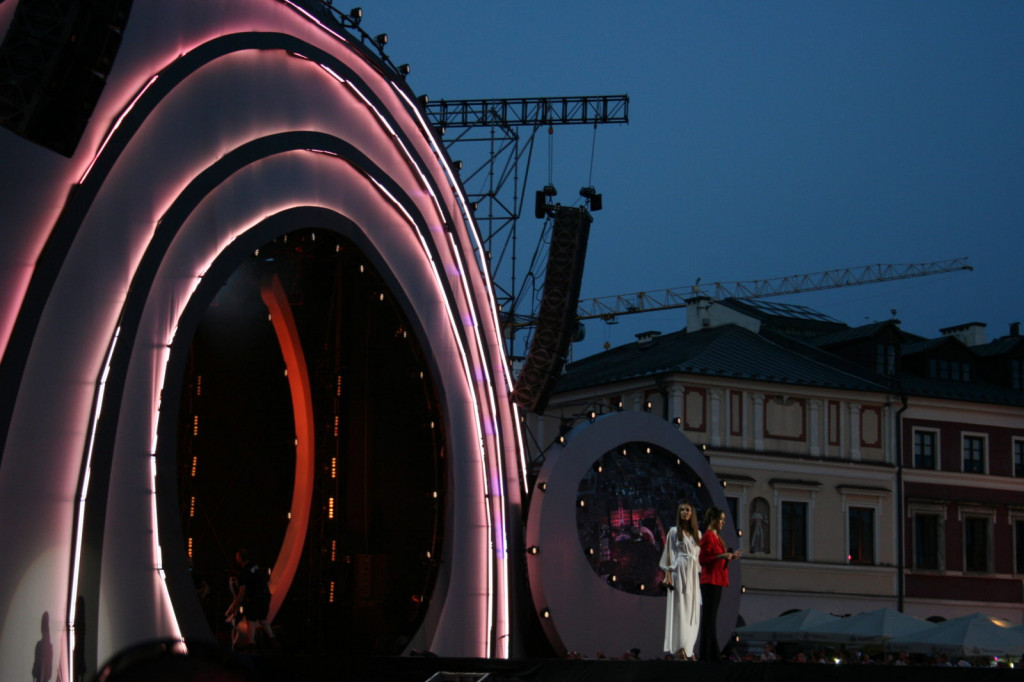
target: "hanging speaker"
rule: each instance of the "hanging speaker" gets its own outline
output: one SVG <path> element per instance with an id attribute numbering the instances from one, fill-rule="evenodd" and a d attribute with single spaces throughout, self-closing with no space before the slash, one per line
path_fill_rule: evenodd
<path id="1" fill-rule="evenodd" d="M 513 391 L 513 400 L 523 408 L 538 413 L 544 410 L 564 365 L 566 354 L 577 328 L 577 310 L 587 244 L 592 217 L 586 209 L 557 205 L 554 209 L 554 218 L 543 290 L 533 338 Z"/>

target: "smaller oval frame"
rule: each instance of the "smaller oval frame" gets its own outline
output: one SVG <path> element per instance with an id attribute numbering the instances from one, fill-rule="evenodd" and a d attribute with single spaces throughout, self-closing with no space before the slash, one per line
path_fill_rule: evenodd
<path id="1" fill-rule="evenodd" d="M 631 442 L 643 442 L 662 448 L 679 458 L 697 477 L 711 505 L 729 510 L 722 486 L 703 453 L 674 426 L 658 416 L 644 412 L 628 411 L 607 414 L 574 427 L 565 437 L 564 445 L 552 445 L 538 476 L 529 508 L 526 532 L 526 546 L 537 550 L 526 554 L 528 574 L 536 614 L 553 648 L 563 656 L 570 650 L 592 659 L 602 653 L 613 659 L 633 649 L 639 649 L 643 658 L 657 658 L 662 655 L 665 621 L 665 599 L 626 592 L 610 586 L 597 575 L 588 562 L 578 536 L 576 508 L 579 484 L 591 466 L 607 452 Z M 718 641 L 725 646 L 736 625 L 741 591 L 740 561 L 730 563 L 730 586 L 724 589 L 718 616 Z M 728 546 L 739 547 L 737 530 L 727 511 L 727 525 L 720 533 Z"/>

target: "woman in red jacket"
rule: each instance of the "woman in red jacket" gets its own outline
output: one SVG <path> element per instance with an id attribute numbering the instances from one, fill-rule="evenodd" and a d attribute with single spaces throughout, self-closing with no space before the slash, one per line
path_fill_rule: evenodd
<path id="1" fill-rule="evenodd" d="M 729 585 L 728 562 L 740 558 L 742 551 L 732 552 L 727 550 L 719 535 L 725 523 L 725 513 L 716 507 L 710 507 L 705 514 L 705 531 L 701 539 L 699 561 L 701 566 L 700 581 L 702 600 L 702 609 L 700 631 L 699 660 L 719 660 L 720 650 L 717 638 L 717 612 L 721 598 L 722 588 Z"/>

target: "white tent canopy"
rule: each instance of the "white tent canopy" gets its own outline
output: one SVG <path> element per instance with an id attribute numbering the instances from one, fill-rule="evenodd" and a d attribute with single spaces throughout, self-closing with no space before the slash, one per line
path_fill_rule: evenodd
<path id="1" fill-rule="evenodd" d="M 893 651 L 906 651 L 910 653 L 939 654 L 968 657 L 985 656 L 1011 656 L 1015 657 L 1024 655 L 1024 632 L 1016 628 L 1003 627 L 993 622 L 991 618 L 981 613 L 977 613 L 939 623 L 928 629 L 891 639 L 885 645 L 886 649 Z"/>
<path id="2" fill-rule="evenodd" d="M 774 618 L 740 627 L 735 632 L 743 639 L 765 641 L 807 641 L 809 633 L 813 631 L 815 627 L 839 620 L 836 616 L 814 609 L 805 609 Z"/>
<path id="3" fill-rule="evenodd" d="M 879 645 L 895 637 L 907 635 L 934 627 L 934 623 L 888 608 L 883 608 L 862 613 L 853 616 L 819 624 L 812 628 L 806 639 L 810 641 L 839 644 Z"/>

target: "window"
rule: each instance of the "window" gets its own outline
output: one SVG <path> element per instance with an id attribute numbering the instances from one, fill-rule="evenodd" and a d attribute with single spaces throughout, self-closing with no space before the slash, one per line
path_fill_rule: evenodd
<path id="1" fill-rule="evenodd" d="M 913 516 L 914 551 L 913 560 L 913 568 L 923 570 L 940 570 L 942 566 L 941 561 L 941 516 L 937 514 L 926 514 L 920 513 Z"/>
<path id="2" fill-rule="evenodd" d="M 1017 518 L 1014 522 L 1015 544 L 1015 560 L 1014 565 L 1016 574 L 1024 574 L 1024 520 Z"/>
<path id="3" fill-rule="evenodd" d="M 1024 477 L 1024 440 L 1013 440 L 1013 469 L 1015 477 Z"/>
<path id="4" fill-rule="evenodd" d="M 851 507 L 848 512 L 848 533 L 849 541 L 848 562 L 856 564 L 873 564 L 875 560 L 874 539 L 874 508 Z"/>
<path id="5" fill-rule="evenodd" d="M 896 371 L 896 348 L 894 344 L 878 343 L 876 346 L 876 373 L 887 375 L 893 375 Z"/>
<path id="6" fill-rule="evenodd" d="M 804 502 L 798 502 L 782 501 L 781 506 L 781 540 L 782 544 L 781 559 L 789 561 L 807 561 L 807 518 L 808 503 Z"/>
<path id="7" fill-rule="evenodd" d="M 931 378 L 945 380 L 969 382 L 971 379 L 971 368 L 969 362 L 934 359 L 930 360 L 929 366 Z"/>
<path id="8" fill-rule="evenodd" d="M 970 473 L 985 473 L 985 439 L 981 436 L 964 435 L 963 438 L 963 471 Z"/>
<path id="9" fill-rule="evenodd" d="M 729 514 L 737 531 L 742 532 L 740 524 L 740 518 L 738 514 L 738 506 L 739 500 L 735 497 L 727 497 L 726 500 Z"/>
<path id="10" fill-rule="evenodd" d="M 914 468 L 931 469 L 936 469 L 936 449 L 937 433 L 934 431 L 923 431 L 915 430 L 913 433 L 913 444 Z"/>
<path id="11" fill-rule="evenodd" d="M 965 517 L 963 522 L 964 532 L 964 566 L 966 572 L 989 572 L 989 539 L 990 519 L 982 517 Z"/>

